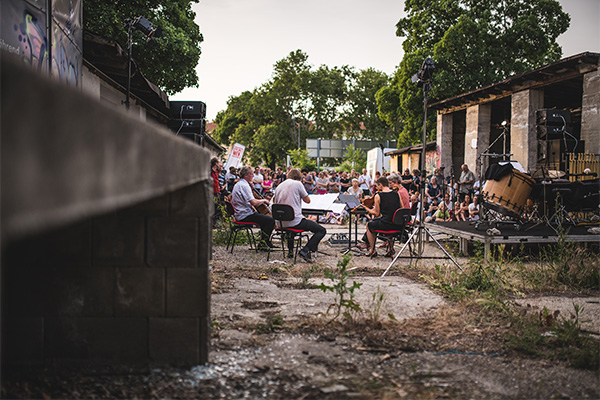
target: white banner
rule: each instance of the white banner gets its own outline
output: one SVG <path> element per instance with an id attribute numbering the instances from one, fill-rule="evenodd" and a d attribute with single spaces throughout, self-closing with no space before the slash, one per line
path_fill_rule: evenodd
<path id="1" fill-rule="evenodd" d="M 229 171 L 229 168 L 233 166 L 233 167 L 238 168 L 241 163 L 242 158 L 245 150 L 245 146 L 238 143 L 235 143 L 230 154 L 228 159 L 224 167 L 225 171 Z"/>

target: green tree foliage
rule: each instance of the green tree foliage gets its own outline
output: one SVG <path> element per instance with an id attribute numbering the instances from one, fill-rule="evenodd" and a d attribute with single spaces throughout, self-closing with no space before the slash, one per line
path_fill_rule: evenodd
<path id="1" fill-rule="evenodd" d="M 162 36 L 148 43 L 142 34 L 134 30 L 132 52 L 133 58 L 146 78 L 160 87 L 168 94 L 174 94 L 188 87 L 198 86 L 198 77 L 195 69 L 201 53 L 200 43 L 204 40 L 199 27 L 194 21 L 195 13 L 190 6 L 199 0 L 131 0 L 127 1 L 107 0 L 85 0 L 83 12 L 84 28 L 90 31 L 117 40 L 125 50 L 127 43 L 127 28 L 124 20 L 142 16 L 151 21 L 154 26 L 162 29 Z"/>
<path id="2" fill-rule="evenodd" d="M 359 171 L 366 167 L 367 157 L 366 153 L 361 149 L 355 149 L 353 145 L 349 145 L 346 149 L 346 153 L 342 159 L 342 162 L 337 170 L 342 171 L 351 172 L 352 169 Z"/>
<path id="3" fill-rule="evenodd" d="M 289 153 L 292 164 L 295 168 L 312 170 L 316 169 L 316 164 L 314 160 L 308 156 L 307 150 L 298 149 L 294 149 L 289 151 Z"/>
<path id="4" fill-rule="evenodd" d="M 371 69 L 357 72 L 348 66 L 336 67 L 321 66 L 313 69 L 308 62 L 308 56 L 300 50 L 296 50 L 283 59 L 275 63 L 272 78 L 261 86 L 251 92 L 247 91 L 236 97 L 230 97 L 225 111 L 218 112 L 214 134 L 219 143 L 229 144 L 237 142 L 245 145 L 247 161 L 254 163 L 264 162 L 273 167 L 277 164 L 282 164 L 287 154 L 296 155 L 291 150 L 298 148 L 298 137 L 303 148 L 306 138 L 333 138 L 345 136 L 355 137 L 360 135 L 352 131 L 363 122 L 366 129 L 360 131 L 362 137 L 380 139 L 392 139 L 396 136 L 376 114 L 375 101 L 375 93 L 390 80 L 386 74 Z M 295 164 L 304 162 L 298 159 Z"/>
<path id="5" fill-rule="evenodd" d="M 430 56 L 435 60 L 436 70 L 429 95 L 429 103 L 461 94 L 560 59 L 562 51 L 555 39 L 569 28 L 570 19 L 556 0 L 405 0 L 406 17 L 397 22 L 397 36 L 406 38 L 403 43 L 404 57 L 391 83 L 377 93 L 379 116 L 390 126 L 397 126 L 401 120 L 400 145 L 408 145 L 420 142 L 422 131 L 423 105 L 422 90 L 409 80 L 419 69 L 424 58 Z M 431 115 L 428 119 L 428 135 L 433 138 L 435 130 L 435 117 Z"/>

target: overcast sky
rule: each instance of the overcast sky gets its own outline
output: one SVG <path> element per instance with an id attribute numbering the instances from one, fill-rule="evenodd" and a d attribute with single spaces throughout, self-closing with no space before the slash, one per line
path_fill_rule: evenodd
<path id="1" fill-rule="evenodd" d="M 202 54 L 198 65 L 199 87 L 187 89 L 171 97 L 171 100 L 201 100 L 207 104 L 207 120 L 212 121 L 220 110 L 225 109 L 228 98 L 259 86 L 270 79 L 275 62 L 284 58 L 291 52 L 300 49 L 308 55 L 308 62 L 315 67 L 324 64 L 330 67 L 348 65 L 361 69 L 372 67 L 391 75 L 402 58 L 402 38 L 395 36 L 395 24 L 404 14 L 404 2 L 399 0 L 202 0 L 194 6 L 196 21 L 203 33 Z M 572 16 L 569 30 L 558 38 L 565 57 L 586 51 L 600 52 L 600 0 L 560 0 L 564 10 Z"/>

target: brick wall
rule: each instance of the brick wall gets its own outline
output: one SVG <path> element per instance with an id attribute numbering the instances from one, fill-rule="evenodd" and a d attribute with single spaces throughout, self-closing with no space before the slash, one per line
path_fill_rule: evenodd
<path id="1" fill-rule="evenodd" d="M 92 218 L 46 233 L 7 244 L 2 253 L 3 270 L 2 283 L 3 324 L 2 357 L 6 363 L 40 362 L 56 359 L 114 360 L 188 364 L 206 363 L 208 359 L 210 322 L 210 284 L 209 263 L 211 236 L 210 223 L 212 212 L 212 185 L 205 180 L 135 206 Z"/>

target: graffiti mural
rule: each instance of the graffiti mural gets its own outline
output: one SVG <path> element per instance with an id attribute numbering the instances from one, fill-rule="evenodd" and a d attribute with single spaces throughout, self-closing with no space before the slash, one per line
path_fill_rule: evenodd
<path id="1" fill-rule="evenodd" d="M 426 154 L 426 170 L 431 173 L 436 169 L 440 167 L 441 165 L 441 150 L 439 146 L 436 146 L 436 147 L 435 151 L 427 151 Z"/>
<path id="2" fill-rule="evenodd" d="M 40 72 L 51 72 L 51 75 L 70 85 L 79 86 L 82 66 L 81 0 L 67 0 L 57 1 L 51 12 L 57 12 L 58 18 L 52 18 L 51 41 L 48 36 L 50 31 L 47 24 L 47 8 L 46 1 L 2 0 L 0 4 L 0 48 L 11 53 L 18 55 L 25 64 Z"/>

